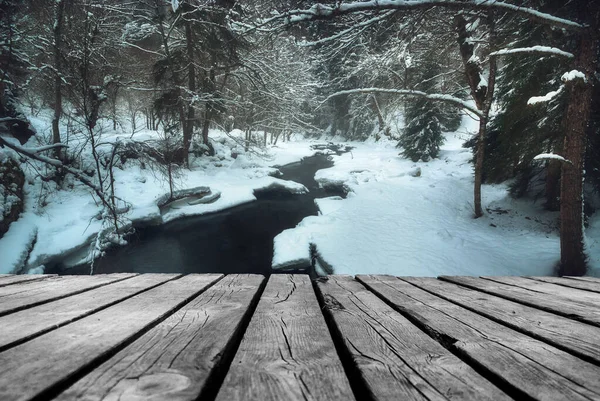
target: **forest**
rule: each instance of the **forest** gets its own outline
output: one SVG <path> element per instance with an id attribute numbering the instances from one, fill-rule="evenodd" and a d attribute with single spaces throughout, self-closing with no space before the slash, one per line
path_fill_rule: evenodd
<path id="1" fill-rule="evenodd" d="M 404 196 L 410 180 L 438 197 L 431 205 L 440 226 L 431 228 L 442 244 L 460 252 L 457 244 L 479 237 L 492 248 L 503 248 L 496 258 L 504 264 L 512 252 L 511 266 L 542 258 L 545 272 L 566 276 L 600 273 L 600 260 L 595 260 L 594 216 L 600 201 L 600 3 L 593 1 L 523 0 L 388 0 L 319 2 L 300 0 L 0 0 L 0 273 L 44 272 L 42 265 L 82 247 L 89 263 L 109 249 L 127 244 L 135 230 L 159 215 L 185 216 L 174 207 L 165 213 L 165 207 L 192 197 L 201 215 L 253 200 L 252 190 L 278 185 L 296 194 L 307 190 L 300 184 L 277 179 L 273 168 L 315 153 L 308 146 L 332 141 L 355 146 L 356 150 L 334 157 L 335 168 L 345 168 L 343 179 L 321 169 L 314 178 L 321 184 L 343 185 L 350 194 L 346 200 L 317 200 L 322 215 L 331 206 L 333 220 L 344 203 L 369 205 L 370 221 L 384 220 L 396 228 L 384 231 L 372 229 L 369 238 L 420 262 L 422 252 L 436 253 L 435 243 L 403 250 L 400 238 L 431 235 L 425 227 L 419 235 L 419 219 L 430 212 Z M 322 225 L 311 217 L 275 239 L 275 247 L 293 253 L 300 240 L 315 245 L 335 268 L 335 252 L 317 240 L 333 234 L 306 227 Z M 504 231 L 517 217 L 544 228 L 531 235 L 525 228 L 503 243 Z M 406 208 L 413 225 L 384 214 L 393 208 Z M 350 224 L 367 233 L 371 223 L 359 219 Z M 472 251 L 485 263 L 486 251 L 474 242 Z M 447 260 L 436 254 L 439 264 L 464 263 L 464 259 Z M 459 184 L 453 184 L 451 167 L 463 175 Z M 302 245 L 301 255 L 314 259 L 314 251 Z M 553 249 L 546 260 L 535 253 L 542 240 L 538 253 Z M 83 208 L 77 224 L 67 219 Z M 375 188 L 382 196 L 366 203 Z M 453 195 L 461 184 L 469 195 Z M 376 202 L 394 197 L 379 210 Z M 236 185 L 246 198 L 234 198 Z M 350 266 L 342 273 L 359 271 Z M 462 232 L 451 231 L 459 223 Z"/>

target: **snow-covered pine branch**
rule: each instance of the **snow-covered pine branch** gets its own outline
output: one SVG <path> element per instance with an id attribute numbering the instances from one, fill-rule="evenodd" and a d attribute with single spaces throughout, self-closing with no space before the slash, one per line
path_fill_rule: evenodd
<path id="1" fill-rule="evenodd" d="M 481 111 L 476 108 L 464 100 L 447 94 L 429 94 L 421 91 L 413 90 L 396 89 L 376 88 L 356 88 L 358 89 L 345 90 L 336 92 L 328 96 L 322 103 L 326 102 L 332 98 L 343 95 L 349 95 L 363 93 L 381 93 L 394 94 L 411 97 L 420 97 L 435 101 L 441 101 L 451 103 L 480 117 L 482 116 Z"/>
<path id="2" fill-rule="evenodd" d="M 564 85 L 561 85 L 558 90 L 552 91 L 543 96 L 536 96 L 532 97 L 527 101 L 527 105 L 531 105 L 540 103 L 544 103 L 550 101 L 560 93 L 561 93 L 564 88 Z"/>
<path id="3" fill-rule="evenodd" d="M 541 53 L 561 56 L 569 58 L 574 58 L 573 54 L 562 50 L 557 48 L 545 46 L 531 46 L 533 47 L 528 47 L 507 49 L 503 49 L 490 53 L 490 56 L 497 56 L 517 54 L 524 53 Z"/>
<path id="4" fill-rule="evenodd" d="M 539 154 L 534 157 L 533 160 L 552 160 L 559 161 L 563 163 L 567 163 L 572 164 L 572 162 L 559 155 L 551 153 L 546 153 L 542 154 Z"/>
<path id="5" fill-rule="evenodd" d="M 580 30 L 584 27 L 576 22 L 541 12 L 532 8 L 524 7 L 496 0 L 470 0 L 466 1 L 444 0 L 372 0 L 370 1 L 360 1 L 348 3 L 342 3 L 338 2 L 334 5 L 316 4 L 305 10 L 299 9 L 276 15 L 262 21 L 261 25 L 269 24 L 281 20 L 288 24 L 321 19 L 333 18 L 342 15 L 366 11 L 373 11 L 403 9 L 426 9 L 437 6 L 453 10 L 476 9 L 492 9 L 507 12 L 512 12 L 528 19 L 553 26 L 571 30 Z"/>
<path id="6" fill-rule="evenodd" d="M 572 70 L 566 73 L 565 73 L 561 76 L 561 80 L 562 82 L 567 83 L 575 80 L 580 79 L 585 83 L 587 83 L 587 79 L 585 74 L 583 72 L 576 70 Z"/>

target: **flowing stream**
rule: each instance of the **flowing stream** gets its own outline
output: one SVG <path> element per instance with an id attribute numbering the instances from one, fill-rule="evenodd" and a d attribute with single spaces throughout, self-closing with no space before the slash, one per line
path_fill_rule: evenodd
<path id="1" fill-rule="evenodd" d="M 326 155 L 318 154 L 279 168 L 282 174 L 279 178 L 300 182 L 310 190 L 305 194 L 291 194 L 282 189 L 274 189 L 255 191 L 256 201 L 211 214 L 184 218 L 162 225 L 138 229 L 125 246 L 112 249 L 94 263 L 94 274 L 101 274 L 127 272 L 146 273 L 253 273 L 270 274 L 274 237 L 285 229 L 294 227 L 305 217 L 319 213 L 313 199 L 335 195 L 346 196 L 342 188 L 320 188 L 313 178 L 317 170 L 330 167 L 334 164 Z M 86 264 L 66 269 L 61 262 L 46 267 L 46 273 L 75 274 L 89 274 L 90 266 Z"/>

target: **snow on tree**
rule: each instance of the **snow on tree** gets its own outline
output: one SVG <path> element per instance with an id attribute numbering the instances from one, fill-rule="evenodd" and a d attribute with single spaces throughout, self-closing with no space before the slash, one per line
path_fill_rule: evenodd
<path id="1" fill-rule="evenodd" d="M 402 154 L 413 161 L 423 160 L 425 162 L 438 156 L 439 150 L 444 141 L 441 122 L 442 112 L 439 102 L 430 101 L 425 98 L 421 97 L 410 102 L 406 108 L 405 119 L 408 123 L 400 140 L 398 146 L 403 148 Z M 430 55 L 423 64 L 418 65 L 421 82 L 418 88 L 427 93 L 433 93 L 439 88 L 436 79 L 439 75 L 440 69 Z"/>

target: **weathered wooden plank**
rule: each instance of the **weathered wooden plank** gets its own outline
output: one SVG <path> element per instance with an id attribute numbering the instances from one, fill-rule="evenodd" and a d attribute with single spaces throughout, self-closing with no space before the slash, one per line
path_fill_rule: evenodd
<path id="1" fill-rule="evenodd" d="M 136 338 L 141 333 L 169 315 L 223 276 L 208 274 L 206 275 L 189 275 L 166 283 L 77 321 L 57 329 L 0 353 L 0 399 L 4 401 L 39 399 L 45 399 L 66 384 L 92 368 Z"/>
<path id="2" fill-rule="evenodd" d="M 593 292 L 600 293 L 600 282 L 596 282 L 580 280 L 573 280 L 568 278 L 552 277 L 533 276 L 527 278 L 553 284 L 564 286 L 581 290 L 589 291 Z"/>
<path id="3" fill-rule="evenodd" d="M 539 309 L 558 314 L 572 319 L 577 320 L 598 326 L 600 326 L 600 310 L 594 305 L 589 302 L 582 303 L 559 295 L 552 295 L 496 282 L 475 277 L 459 276 L 440 276 L 441 280 L 452 282 L 463 286 L 494 295 L 520 303 Z"/>
<path id="4" fill-rule="evenodd" d="M 0 317 L 0 351 L 44 333 L 50 331 L 121 301 L 134 295 L 180 276 L 175 274 L 145 274 L 94 289 L 72 296 L 36 306 Z"/>
<path id="5" fill-rule="evenodd" d="M 453 303 L 449 302 L 406 282 L 414 279 L 404 277 L 400 280 L 390 276 L 359 276 L 358 279 L 404 314 L 408 316 L 433 336 L 445 343 L 447 347 L 487 372 L 498 383 L 502 383 L 510 388 L 518 399 L 528 398 L 540 400 L 587 400 L 600 398 L 600 367 L 584 361 L 570 354 L 497 323 Z M 421 277 L 417 282 L 424 282 Z"/>
<path id="6" fill-rule="evenodd" d="M 580 305 L 589 306 L 593 308 L 600 308 L 600 294 L 550 283 L 539 280 L 534 280 L 523 277 L 501 276 L 491 276 L 489 277 L 482 277 L 483 279 L 493 281 L 498 283 L 510 285 L 528 290 L 553 296 L 558 296 Z"/>
<path id="7" fill-rule="evenodd" d="M 253 304 L 257 302 L 265 278 L 261 275 L 229 275 L 184 306 L 172 315 L 77 382 L 54 400 L 125 400 L 129 399 L 150 400 L 190 400 L 203 399 L 214 379 L 214 372 L 224 361 L 224 356 L 232 356 L 233 347 L 239 343 L 244 322 L 250 319 Z"/>
<path id="8" fill-rule="evenodd" d="M 127 279 L 135 276 L 137 274 L 125 273 L 115 274 L 91 276 L 67 276 L 53 277 L 38 281 L 33 281 L 16 285 L 0 287 L 0 316 L 4 315 L 72 295 L 87 291 L 105 285 Z"/>
<path id="9" fill-rule="evenodd" d="M 500 323 L 566 350 L 588 360 L 600 364 L 600 348 L 597 341 L 600 337 L 600 328 L 557 315 L 491 295 L 467 288 L 451 283 L 429 278 L 420 278 L 415 277 L 404 279 L 412 284 L 433 294 Z"/>
<path id="10" fill-rule="evenodd" d="M 354 399 L 350 386 L 321 312 L 309 277 L 305 275 L 271 275 L 271 276 L 218 395 L 217 399 L 222 401 L 245 400 L 348 400 Z"/>
<path id="11" fill-rule="evenodd" d="M 465 399 L 492 400 L 509 399 L 504 393 L 477 373 L 468 365 L 455 356 L 351 277 L 331 276 L 327 282 L 318 284 L 318 288 L 322 292 L 326 311 L 331 317 L 343 340 L 344 347 L 350 355 L 370 393 L 378 400 L 444 400 L 449 399 L 458 400 Z"/>
<path id="12" fill-rule="evenodd" d="M 584 276 L 563 276 L 563 278 L 575 280 L 585 281 L 597 283 L 600 283 L 600 277 Z"/>
<path id="13" fill-rule="evenodd" d="M 57 276 L 53 274 L 27 275 L 11 275 L 5 274 L 7 275 L 0 275 L 0 287 L 8 286 L 9 285 L 27 282 L 41 280 L 50 277 Z"/>

